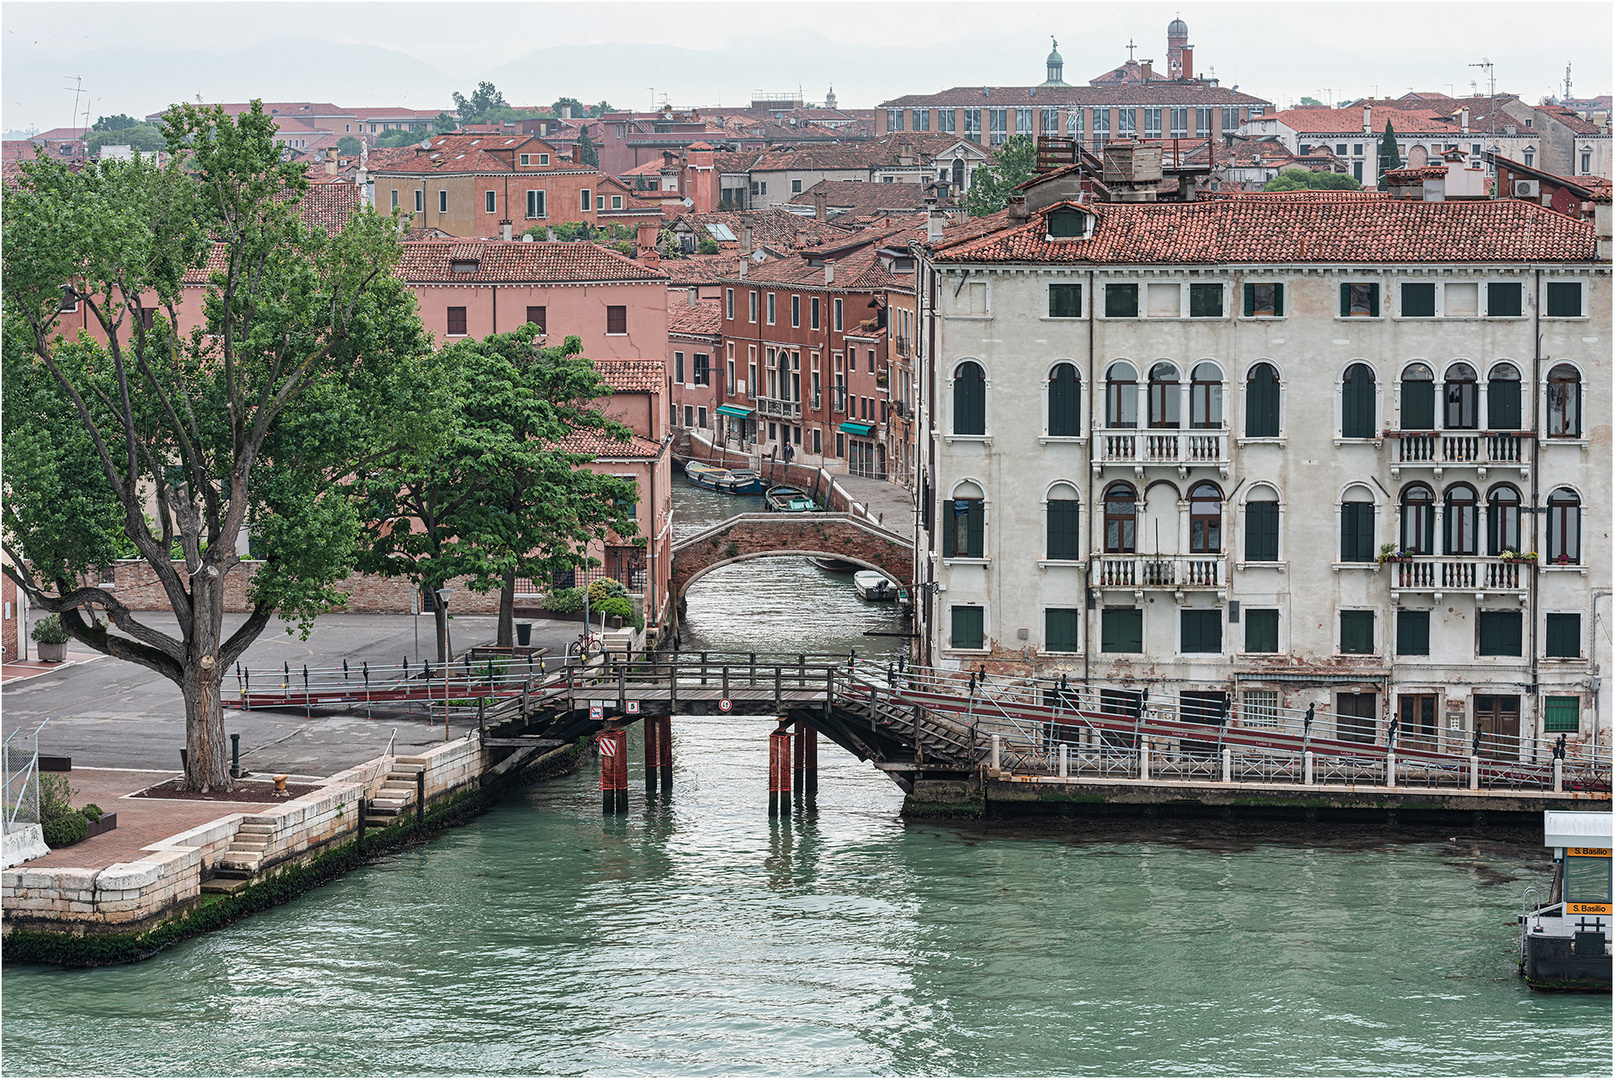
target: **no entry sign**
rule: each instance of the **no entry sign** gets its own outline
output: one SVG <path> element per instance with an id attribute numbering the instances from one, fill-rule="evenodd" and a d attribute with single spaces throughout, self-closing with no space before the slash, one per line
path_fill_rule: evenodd
<path id="1" fill-rule="evenodd" d="M 729 698 L 724 698 L 719 700 L 719 708 L 721 712 L 726 713 L 730 712 L 732 709 L 732 702 Z"/>

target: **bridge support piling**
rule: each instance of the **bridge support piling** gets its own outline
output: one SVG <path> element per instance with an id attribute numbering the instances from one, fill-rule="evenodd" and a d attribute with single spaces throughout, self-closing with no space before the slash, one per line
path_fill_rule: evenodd
<path id="1" fill-rule="evenodd" d="M 662 718 L 647 715 L 643 721 L 644 755 L 644 784 L 647 797 L 652 797 L 656 794 L 661 766 L 660 756 L 661 750 L 660 726 Z"/>
<path id="2" fill-rule="evenodd" d="M 811 804 L 815 799 L 818 786 L 818 731 L 810 725 L 803 725 L 802 753 L 803 757 L 803 784 L 802 788 L 806 801 Z"/>
<path id="3" fill-rule="evenodd" d="M 626 811 L 626 732 L 621 729 L 610 729 L 599 733 L 596 737 L 600 756 L 600 786 L 603 814 L 610 815 L 617 812 L 619 808 Z M 621 775 L 621 798 L 619 802 L 619 775 Z"/>
<path id="4" fill-rule="evenodd" d="M 795 724 L 794 741 L 794 748 L 792 764 L 792 790 L 797 793 L 805 792 L 804 775 L 808 729 L 807 725 L 799 721 Z"/>
<path id="5" fill-rule="evenodd" d="M 779 727 L 769 736 L 770 788 L 769 817 L 788 816 L 790 812 L 791 790 L 791 736 L 785 719 L 781 718 Z"/>
<path id="6" fill-rule="evenodd" d="M 661 788 L 664 797 L 670 795 L 673 784 L 673 762 L 671 738 L 671 715 L 660 717 L 659 732 L 660 749 L 659 753 Z"/>

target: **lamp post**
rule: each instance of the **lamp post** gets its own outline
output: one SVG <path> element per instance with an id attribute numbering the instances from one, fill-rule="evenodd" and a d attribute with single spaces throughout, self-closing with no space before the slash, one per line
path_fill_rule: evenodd
<path id="1" fill-rule="evenodd" d="M 452 590 L 447 587 L 436 589 L 436 598 L 443 615 L 443 669 L 445 684 L 445 741 L 449 740 L 449 671 L 452 658 L 448 651 L 448 605 Z"/>

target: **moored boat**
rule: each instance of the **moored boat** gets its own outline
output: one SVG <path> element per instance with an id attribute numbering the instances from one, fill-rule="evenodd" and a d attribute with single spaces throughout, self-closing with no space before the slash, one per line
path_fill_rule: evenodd
<path id="1" fill-rule="evenodd" d="M 807 556 L 807 562 L 829 573 L 846 574 L 852 574 L 859 569 L 858 565 L 844 560 L 817 556 Z"/>
<path id="2" fill-rule="evenodd" d="M 817 511 L 819 508 L 808 493 L 797 487 L 786 485 L 776 485 L 767 489 L 765 499 L 769 510 L 796 513 Z"/>
<path id="3" fill-rule="evenodd" d="M 726 477 L 718 481 L 718 489 L 732 494 L 743 495 L 752 495 L 763 494 L 767 489 L 767 482 L 753 469 L 735 469 L 729 471 Z"/>
<path id="4" fill-rule="evenodd" d="M 854 588 L 862 599 L 874 601 L 886 601 L 895 600 L 898 595 L 898 586 L 884 575 L 876 571 L 868 570 L 861 570 L 853 575 Z"/>
<path id="5" fill-rule="evenodd" d="M 1521 918 L 1520 972 L 1532 990 L 1576 990 L 1608 993 L 1611 989 L 1612 898 L 1612 818 L 1608 812 L 1544 811 L 1544 845 L 1554 850 L 1555 871 L 1547 903 L 1531 907 L 1535 886 L 1526 889 Z"/>
<path id="6" fill-rule="evenodd" d="M 685 474 L 690 481 L 698 486 L 711 490 L 723 490 L 719 485 L 729 477 L 729 470 L 694 461 L 690 461 L 685 464 Z"/>

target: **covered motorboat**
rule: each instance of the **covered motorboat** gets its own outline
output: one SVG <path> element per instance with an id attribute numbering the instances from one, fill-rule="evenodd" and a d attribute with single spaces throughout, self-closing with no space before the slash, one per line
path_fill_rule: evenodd
<path id="1" fill-rule="evenodd" d="M 1544 905 L 1535 886 L 1526 888 L 1521 919 L 1520 972 L 1533 990 L 1576 990 L 1608 993 L 1611 989 L 1612 887 L 1612 816 L 1607 812 L 1544 811 L 1544 845 L 1554 851 L 1555 870 L 1547 901 Z"/>

